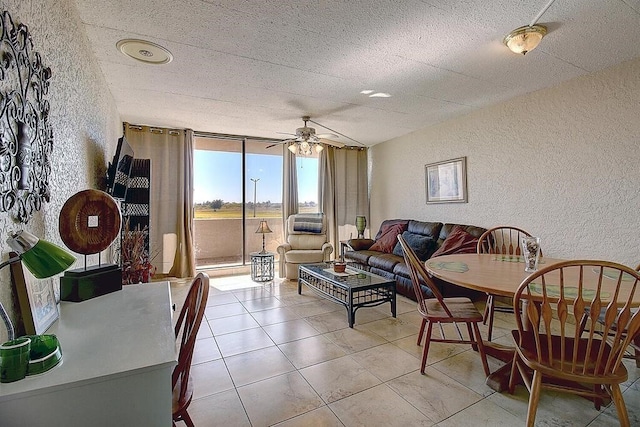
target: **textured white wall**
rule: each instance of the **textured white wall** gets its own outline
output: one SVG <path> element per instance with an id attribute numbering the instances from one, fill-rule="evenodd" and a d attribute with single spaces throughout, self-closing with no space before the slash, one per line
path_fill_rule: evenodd
<path id="1" fill-rule="evenodd" d="M 470 224 L 487 227 L 505 224 L 519 226 L 540 237 L 545 255 L 564 258 L 599 258 L 617 261 L 635 266 L 640 260 L 640 58 L 592 75 L 575 79 L 553 88 L 538 91 L 372 147 L 370 160 L 372 233 L 376 232 L 381 221 L 388 218 L 404 218 Z M 467 155 L 468 203 L 426 205 L 424 164 Z"/>
<path id="2" fill-rule="evenodd" d="M 0 240 L 0 252 L 3 260 L 7 259 L 9 249 L 5 242 L 10 232 L 23 229 L 63 246 L 58 230 L 58 217 L 63 204 L 72 195 L 78 191 L 89 188 L 103 188 L 106 165 L 114 151 L 118 136 L 122 134 L 121 123 L 115 104 L 100 70 L 89 47 L 86 35 L 72 1 L 68 0 L 2 0 L 2 9 L 9 11 L 15 23 L 25 23 L 32 35 L 35 51 L 40 53 L 44 64 L 52 69 L 52 76 L 48 98 L 51 108 L 50 123 L 54 136 L 54 150 L 50 160 L 52 168 L 50 180 L 51 192 L 51 201 L 26 224 L 15 223 L 6 212 L 0 213 L 0 228 L 4 231 Z M 15 320 L 16 307 L 8 267 L 0 271 L 0 300 Z M 2 325 L 0 329 L 0 342 L 4 341 L 6 333 Z"/>

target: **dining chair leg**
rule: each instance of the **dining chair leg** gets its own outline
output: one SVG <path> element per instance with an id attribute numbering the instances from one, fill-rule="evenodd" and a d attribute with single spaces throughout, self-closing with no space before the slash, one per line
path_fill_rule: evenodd
<path id="1" fill-rule="evenodd" d="M 425 341 L 421 363 L 421 371 L 420 369 L 421 374 L 425 374 L 425 368 L 429 349 L 431 338 L 433 322 L 428 322 L 428 326 L 427 328 Z"/>
<path id="2" fill-rule="evenodd" d="M 488 313 L 488 324 L 487 341 L 492 341 L 492 333 L 494 320 L 495 304 L 495 300 L 493 295 L 490 295 L 488 299 L 489 312 Z"/>
<path id="3" fill-rule="evenodd" d="M 489 315 L 489 310 L 492 303 L 492 295 L 488 294 L 486 294 L 487 297 L 484 311 L 483 316 L 483 324 L 486 326 Z"/>
<path id="4" fill-rule="evenodd" d="M 474 351 L 478 351 L 477 339 L 474 339 L 474 335 L 470 321 L 466 323 L 467 328 L 471 343 L 472 347 L 472 348 Z"/>
<path id="5" fill-rule="evenodd" d="M 539 402 L 542 385 L 542 374 L 540 371 L 536 370 L 533 375 L 529 399 L 527 415 L 527 422 L 526 420 L 527 427 L 534 427 L 537 409 Z"/>
<path id="6" fill-rule="evenodd" d="M 489 369 L 486 355 L 483 342 L 478 325 L 477 323 L 473 323 L 473 326 L 475 334 L 475 339 L 473 338 L 473 334 L 471 334 L 471 330 L 469 331 L 473 341 L 477 344 L 478 351 L 479 351 L 483 366 L 484 372 L 487 377 L 491 374 Z M 471 329 L 470 324 L 466 324 L 470 327 L 468 328 Z M 473 348 L 473 343 L 472 346 Z"/>
<path id="7" fill-rule="evenodd" d="M 626 427 L 630 426 L 630 423 L 625 403 L 620 389 L 619 384 L 611 384 L 610 389 L 612 395 L 613 401 L 616 407 L 619 422 L 621 426 Z"/>
<path id="8" fill-rule="evenodd" d="M 634 339 L 634 353 L 636 365 L 637 368 L 640 368 L 640 334 L 638 334 Z"/>
<path id="9" fill-rule="evenodd" d="M 422 321 L 418 336 L 417 344 L 418 346 L 421 345 L 422 338 L 424 334 L 424 331 L 427 320 L 424 318 L 423 317 Z"/>
<path id="10" fill-rule="evenodd" d="M 514 351 L 514 354 L 511 367 L 511 373 L 510 375 L 508 389 L 510 394 L 513 394 L 515 390 L 515 386 L 517 381 L 516 376 L 517 375 L 519 375 L 518 364 L 518 353 Z"/>

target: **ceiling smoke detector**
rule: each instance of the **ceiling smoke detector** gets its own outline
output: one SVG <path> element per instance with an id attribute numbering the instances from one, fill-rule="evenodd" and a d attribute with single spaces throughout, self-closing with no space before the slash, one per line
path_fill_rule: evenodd
<path id="1" fill-rule="evenodd" d="M 157 65 L 166 64 L 172 61 L 173 57 L 170 51 L 163 47 L 154 43 L 148 41 L 136 39 L 124 39 L 117 42 L 116 46 L 120 52 L 134 59 L 145 63 Z"/>

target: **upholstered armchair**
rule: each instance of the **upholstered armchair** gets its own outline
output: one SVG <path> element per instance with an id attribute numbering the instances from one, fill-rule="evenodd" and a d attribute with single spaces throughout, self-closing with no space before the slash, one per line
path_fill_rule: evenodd
<path id="1" fill-rule="evenodd" d="M 297 280 L 298 276 L 298 265 L 308 263 L 318 263 L 329 260 L 329 256 L 333 251 L 333 247 L 327 240 L 327 221 L 324 214 L 295 214 L 287 217 L 286 226 L 288 235 L 287 242 L 277 247 L 277 251 L 279 255 L 279 277 L 285 277 L 290 280 Z"/>

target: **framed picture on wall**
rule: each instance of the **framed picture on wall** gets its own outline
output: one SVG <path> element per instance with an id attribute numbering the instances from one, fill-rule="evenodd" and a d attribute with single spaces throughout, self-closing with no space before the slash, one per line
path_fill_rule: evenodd
<path id="1" fill-rule="evenodd" d="M 27 270 L 23 269 L 21 261 L 11 264 L 11 273 L 12 279 L 18 298 L 20 309 L 20 316 L 24 325 L 25 333 L 29 335 L 42 334 L 58 319 L 59 313 L 54 290 L 54 280 L 59 280 L 58 276 L 45 279 L 37 279 Z"/>
<path id="2" fill-rule="evenodd" d="M 426 193 L 426 203 L 467 203 L 466 159 L 466 156 L 454 159 L 428 164 L 425 167 Z"/>

